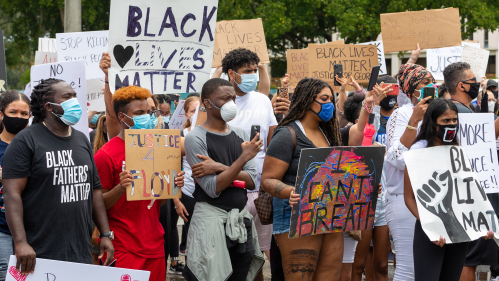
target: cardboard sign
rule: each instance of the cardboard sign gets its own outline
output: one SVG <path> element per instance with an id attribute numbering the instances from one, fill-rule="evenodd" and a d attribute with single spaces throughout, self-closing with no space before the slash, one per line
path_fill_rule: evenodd
<path id="1" fill-rule="evenodd" d="M 210 78 L 217 14 L 218 0 L 194 0 L 188 2 L 177 0 L 156 1 L 152 0 L 111 0 L 109 51 L 111 55 L 111 67 L 109 71 L 109 85 L 112 92 L 124 86 L 133 85 L 139 86 L 149 89 L 153 94 L 201 92 L 202 85 Z"/>
<path id="2" fill-rule="evenodd" d="M 56 41 L 56 39 L 52 38 L 39 38 L 38 43 L 38 51 L 45 52 L 57 52 Z"/>
<path id="3" fill-rule="evenodd" d="M 176 186 L 174 179 L 181 170 L 181 149 L 180 130 L 150 129 L 152 130 L 131 130 L 127 129 L 125 132 L 126 169 L 132 173 L 134 180 L 131 186 L 127 187 L 127 201 L 181 198 L 181 188 Z"/>
<path id="4" fill-rule="evenodd" d="M 463 148 L 468 156 L 474 171 L 477 173 L 480 184 L 486 193 L 495 193 L 499 192 L 498 174 L 499 170 L 495 134 L 494 113 L 458 113 L 459 125 L 458 136 L 460 144 Z"/>
<path id="5" fill-rule="evenodd" d="M 169 128 L 172 129 L 178 129 L 183 130 L 183 126 L 186 121 L 184 108 L 185 100 L 181 100 L 176 108 L 176 109 L 169 122 Z"/>
<path id="6" fill-rule="evenodd" d="M 380 15 L 382 38 L 384 45 L 385 53 L 415 50 L 418 43 L 421 49 L 439 48 L 444 47 L 457 46 L 461 45 L 461 26 L 458 8 L 448 8 L 446 9 L 426 10 L 420 11 L 382 14 Z"/>
<path id="7" fill-rule="evenodd" d="M 135 270 L 113 267 L 93 265 L 59 261 L 37 258 L 34 273 L 25 276 L 16 270 L 16 257 L 11 254 L 5 281 L 57 281 L 61 280 L 82 281 L 133 281 L 148 281 L 150 276 L 150 271 Z"/>
<path id="8" fill-rule="evenodd" d="M 455 62 L 461 61 L 461 57 L 463 46 L 468 45 L 478 47 L 481 45 L 478 43 L 474 43 L 462 41 L 462 46 L 448 47 L 433 49 L 427 49 L 426 59 L 427 63 L 427 67 L 430 71 L 436 80 L 444 80 L 443 74 L 443 70 L 449 65 Z"/>
<path id="9" fill-rule="evenodd" d="M 461 61 L 469 63 L 474 74 L 478 81 L 480 81 L 482 77 L 485 77 L 490 51 L 486 50 L 467 45 L 463 47 L 461 58 Z"/>
<path id="10" fill-rule="evenodd" d="M 250 20 L 243 20 L 221 21 L 216 23 L 215 45 L 213 53 L 213 58 L 212 67 L 216 68 L 222 65 L 222 60 L 226 54 L 235 49 L 240 48 L 246 48 L 256 53 L 260 59 L 260 63 L 270 63 L 262 21 L 261 19 L 252 19 Z"/>
<path id="11" fill-rule="evenodd" d="M 296 83 L 300 81 L 300 80 L 309 76 L 309 54 L 308 49 L 289 49 L 286 51 L 287 65 L 287 74 L 289 74 L 290 79 L 290 83 Z"/>
<path id="12" fill-rule="evenodd" d="M 5 92 L 7 89 L 7 80 L 6 63 L 5 56 L 3 31 L 1 29 L 0 32 L 0 93 Z"/>
<path id="13" fill-rule="evenodd" d="M 102 80 L 105 76 L 104 72 L 99 67 L 99 63 L 103 52 L 107 52 L 109 48 L 108 43 L 109 31 L 91 31 L 89 32 L 61 33 L 57 33 L 56 36 L 58 51 L 57 53 L 58 57 L 58 61 L 65 61 L 84 60 L 86 64 L 86 76 L 88 80 L 93 79 L 102 78 Z"/>
<path id="14" fill-rule="evenodd" d="M 292 208 L 289 238 L 323 234 L 327 233 L 357 230 L 370 230 L 373 226 L 379 185 L 383 165 L 385 149 L 384 147 L 327 147 L 329 148 L 303 149 L 301 153 L 296 182 L 295 192 L 300 194 L 300 202 Z"/>
<path id="15" fill-rule="evenodd" d="M 414 193 L 423 230 L 431 241 L 438 241 L 441 235 L 448 243 L 457 243 L 475 240 L 485 235 L 490 230 L 495 232 L 495 237 L 499 239 L 497 217 L 473 169 L 463 148 L 457 146 L 444 145 L 429 148 L 412 150 L 403 153 L 404 158 Z"/>
<path id="16" fill-rule="evenodd" d="M 87 96 L 88 110 L 91 111 L 106 111 L 103 90 L 105 86 L 105 82 L 101 79 L 92 79 L 86 81 L 87 91 Z"/>
<path id="17" fill-rule="evenodd" d="M 380 71 L 379 76 L 388 74 L 386 68 L 386 64 L 384 52 L 383 41 L 373 41 L 371 42 L 359 43 L 359 45 L 373 45 L 377 47 L 378 62 L 380 66 Z"/>
<path id="18" fill-rule="evenodd" d="M 347 77 L 352 76 L 359 83 L 368 83 L 371 75 L 372 67 L 378 65 L 377 47 L 370 45 L 354 45 L 332 44 L 309 44 L 309 76 L 312 78 L 316 78 L 321 79 L 327 82 L 334 82 L 334 64 L 341 64 L 343 67 L 343 74 Z"/>
<path id="19" fill-rule="evenodd" d="M 31 66 L 31 89 L 38 85 L 41 79 L 46 79 L 53 78 L 62 80 L 71 85 L 75 92 L 79 103 L 82 108 L 82 115 L 78 123 L 72 127 L 82 132 L 89 138 L 89 134 L 87 112 L 87 95 L 85 71 L 85 61 L 73 61 L 71 62 L 62 62 L 49 64 L 37 65 Z"/>
<path id="20" fill-rule="evenodd" d="M 57 62 L 57 53 L 55 52 L 48 52 L 36 51 L 35 54 L 35 58 L 34 65 L 46 64 L 53 63 Z"/>

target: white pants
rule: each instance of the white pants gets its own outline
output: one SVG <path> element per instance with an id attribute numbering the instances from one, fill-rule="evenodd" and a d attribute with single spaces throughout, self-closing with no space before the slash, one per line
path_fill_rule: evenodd
<path id="1" fill-rule="evenodd" d="M 413 244 L 416 219 L 406 206 L 403 195 L 392 195 L 387 192 L 386 195 L 386 215 L 387 223 L 395 244 L 396 264 L 394 279 L 394 281 L 410 281 L 415 280 L 414 273 Z"/>
<path id="2" fill-rule="evenodd" d="M 358 242 L 354 239 L 349 236 L 348 232 L 344 232 L 344 248 L 343 259 L 342 263 L 348 263 L 353 264 L 354 262 L 355 253 Z"/>

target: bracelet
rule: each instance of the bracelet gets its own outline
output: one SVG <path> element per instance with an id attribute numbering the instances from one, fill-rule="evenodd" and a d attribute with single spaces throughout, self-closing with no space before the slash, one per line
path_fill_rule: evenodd
<path id="1" fill-rule="evenodd" d="M 180 204 L 176 206 L 174 206 L 174 209 L 177 209 L 180 205 Z"/>
<path id="2" fill-rule="evenodd" d="M 371 113 L 373 108 L 371 104 L 371 106 L 370 110 L 365 102 L 365 100 L 363 100 L 362 104 L 362 108 L 368 112 L 369 113 Z"/>
<path id="3" fill-rule="evenodd" d="M 417 61 L 417 58 L 413 58 L 411 55 L 410 59 Z"/>
<path id="4" fill-rule="evenodd" d="M 103 81 L 107 84 L 109 84 L 109 81 Z"/>
<path id="5" fill-rule="evenodd" d="M 414 126 L 407 125 L 406 127 L 409 129 L 413 130 L 417 130 L 417 127 L 412 127 Z"/>

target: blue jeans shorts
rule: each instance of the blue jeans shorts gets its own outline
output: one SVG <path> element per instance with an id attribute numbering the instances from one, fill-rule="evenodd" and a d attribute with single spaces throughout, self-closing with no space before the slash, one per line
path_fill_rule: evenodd
<path id="1" fill-rule="evenodd" d="M 273 199 L 273 234 L 279 234 L 288 233 L 290 228 L 290 224 L 291 212 L 292 208 L 289 204 L 289 199 L 279 199 L 275 197 Z"/>

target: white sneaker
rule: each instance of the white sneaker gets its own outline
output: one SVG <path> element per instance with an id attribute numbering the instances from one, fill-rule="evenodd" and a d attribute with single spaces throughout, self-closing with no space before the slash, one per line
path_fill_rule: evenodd
<path id="1" fill-rule="evenodd" d="M 489 281 L 499 281 L 499 276 L 491 278 L 491 280 Z"/>

